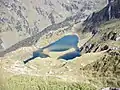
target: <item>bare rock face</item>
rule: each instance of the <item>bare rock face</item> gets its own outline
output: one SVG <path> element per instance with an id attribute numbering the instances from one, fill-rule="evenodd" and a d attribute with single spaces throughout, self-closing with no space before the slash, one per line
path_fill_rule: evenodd
<path id="1" fill-rule="evenodd" d="M 117 18 L 116 19 L 120 18 L 120 6 L 119 8 L 120 4 L 120 1 L 118 0 L 110 0 L 110 3 L 109 1 L 108 5 L 98 12 L 93 12 L 85 21 L 83 25 L 85 25 L 85 29 L 82 31 L 84 32 L 88 30 L 89 31 L 94 32 L 92 31 L 97 30 L 95 28 L 99 26 L 101 24 L 112 19 L 113 19 Z"/>
<path id="2" fill-rule="evenodd" d="M 102 51 L 109 49 L 109 47 L 110 46 L 106 45 L 102 47 L 101 50 Z"/>
<path id="3" fill-rule="evenodd" d="M 104 41 L 108 40 L 112 40 L 116 41 L 117 37 L 118 37 L 118 33 L 113 31 L 112 31 L 108 33 L 104 33 L 102 38 L 100 38 Z"/>

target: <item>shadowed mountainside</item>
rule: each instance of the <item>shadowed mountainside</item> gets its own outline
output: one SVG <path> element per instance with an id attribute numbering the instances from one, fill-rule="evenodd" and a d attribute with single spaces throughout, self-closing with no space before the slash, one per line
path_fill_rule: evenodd
<path id="1" fill-rule="evenodd" d="M 120 4 L 120 0 L 112 0 L 114 1 L 110 0 L 112 2 L 108 3 L 108 5 L 101 10 L 97 12 L 93 12 L 84 22 L 83 24 L 85 27 L 83 31 L 83 32 L 88 31 L 90 31 L 94 33 L 96 31 L 98 31 L 97 28 L 100 24 L 104 24 L 103 23 L 112 19 L 119 19 L 120 17 L 120 6 L 119 8 Z"/>

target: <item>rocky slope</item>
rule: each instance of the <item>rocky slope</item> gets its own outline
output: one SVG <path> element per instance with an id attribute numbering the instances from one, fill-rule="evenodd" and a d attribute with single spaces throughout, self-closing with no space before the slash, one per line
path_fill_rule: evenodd
<path id="1" fill-rule="evenodd" d="M 112 51 L 111 51 L 106 54 L 100 59 L 84 67 L 84 70 L 88 70 L 90 74 L 91 72 L 92 74 L 95 78 L 97 78 L 103 83 L 105 87 L 118 87 L 116 88 L 120 87 L 120 50 L 114 50 Z"/>
<path id="2" fill-rule="evenodd" d="M 76 88 L 79 90 L 101 90 L 102 88 L 109 87 L 120 87 L 119 84 L 119 75 L 120 67 L 119 69 L 120 63 L 119 65 L 120 57 L 119 53 L 120 42 L 118 41 L 107 39 L 109 37 L 106 37 L 106 41 L 100 41 L 102 37 L 101 35 L 104 35 L 105 32 L 109 33 L 107 28 L 108 28 L 119 33 L 119 27 L 120 21 L 114 20 L 116 21 L 111 21 L 107 22 L 99 28 L 102 30 L 96 36 L 91 39 L 91 42 L 94 43 L 94 42 L 104 46 L 104 44 L 109 46 L 111 47 L 107 50 L 100 51 L 93 53 L 95 52 L 91 52 L 84 54 L 80 57 L 76 58 L 71 61 L 57 60 L 57 57 L 64 54 L 64 53 L 71 52 L 71 50 L 69 51 L 64 52 L 52 53 L 50 51 L 49 55 L 52 56 L 45 59 L 39 58 L 35 59 L 25 65 L 23 64 L 23 60 L 24 60 L 31 56 L 33 51 L 36 50 L 36 47 L 31 47 L 21 48 L 13 52 L 7 54 L 3 57 L 0 58 L 1 62 L 1 69 L 2 69 L 0 73 L 4 74 L 3 78 L 0 80 L 2 80 L 3 88 L 8 87 L 6 88 L 11 88 L 11 90 L 14 88 L 16 89 L 23 88 L 28 89 L 26 88 L 32 89 L 39 90 L 39 88 L 49 87 L 53 88 L 51 90 L 54 88 L 57 88 L 58 85 L 60 86 L 61 89 L 58 88 L 58 90 L 64 90 L 64 87 L 70 87 L 74 89 Z M 64 86 L 62 87 L 60 84 L 60 83 Z M 67 83 L 63 85 L 64 82 L 65 83 L 65 82 Z M 85 89 L 84 85 L 85 86 L 87 87 Z M 54 38 L 54 34 L 52 37 Z M 54 85 L 53 87 L 53 83 L 55 83 Z M 93 47 L 96 48 L 96 47 L 97 46 Z M 85 84 L 85 85 L 82 84 L 86 83 Z M 118 26 L 117 28 L 115 27 Z M 37 80 L 39 79 L 40 81 Z M 70 86 L 72 85 L 73 87 Z"/>
<path id="3" fill-rule="evenodd" d="M 98 12 L 93 12 L 93 14 L 88 17 L 84 22 L 83 25 L 83 29 L 80 31 L 85 32 L 92 32 L 93 36 L 83 45 L 84 46 L 80 48 L 83 53 L 95 52 L 100 51 L 111 49 L 120 49 L 120 47 L 111 44 L 114 43 L 119 42 L 120 34 L 120 29 L 119 31 L 120 27 L 119 23 L 120 15 L 120 1 L 118 0 L 113 0 L 113 3 L 112 0 L 110 4 L 109 4 L 101 10 Z M 111 8 L 111 10 L 108 9 Z M 113 22 L 115 23 L 112 23 Z"/>
<path id="4" fill-rule="evenodd" d="M 84 18 L 88 15 L 93 11 L 98 10 L 103 6 L 100 5 L 105 5 L 105 0 L 101 1 L 95 0 L 80 0 L 82 1 L 76 0 L 67 0 L 69 1 L 63 0 L 42 0 L 44 1 L 38 0 L 34 0 L 36 1 L 30 0 L 26 1 L 22 0 L 1 0 L 0 2 L 1 12 L 0 10 L 1 15 L 0 22 L 1 20 L 1 24 L 6 25 L 6 27 L 1 26 L 1 32 L 4 31 L 11 30 L 24 31 L 24 33 L 30 33 L 28 34 L 32 35 L 36 34 L 39 31 L 43 30 L 45 27 L 50 25 L 55 24 L 62 22 L 66 19 L 72 18 L 73 22 L 76 22 L 77 19 Z M 33 31 L 34 29 L 34 33 Z"/>
<path id="5" fill-rule="evenodd" d="M 67 30 L 65 29 L 70 30 L 71 27 L 74 23 L 81 22 L 83 18 L 84 19 L 91 13 L 94 11 L 101 9 L 106 3 L 106 0 L 83 0 L 82 1 L 76 0 L 67 1 L 65 0 L 41 0 L 35 0 L 37 1 L 31 0 L 26 0 L 28 1 L 20 0 L 1 0 L 0 3 L 0 27 L 2 43 L 1 48 L 2 53 L 4 56 L 4 53 L 7 52 L 13 51 L 16 47 L 16 49 L 20 47 L 29 46 L 33 45 L 39 38 L 48 33 L 50 33 L 61 28 Z M 11 35 L 8 31 L 9 31 L 16 34 L 13 34 L 12 36 L 18 39 L 16 40 L 15 38 L 14 42 L 11 42 L 11 45 L 5 45 L 7 41 L 7 40 L 3 38 L 10 38 L 10 37 L 6 35 L 4 37 L 3 32 L 9 33 L 7 34 Z M 5 49 L 7 49 L 7 50 L 4 52 Z M 8 40 L 11 41 L 11 40 L 12 39 Z M 14 49 L 12 48 L 15 47 Z"/>
<path id="6" fill-rule="evenodd" d="M 37 38 L 46 33 L 42 31 L 35 36 L 33 36 L 22 41 L 12 46 L 12 48 L 8 48 L 7 51 L 0 53 L 0 55 L 5 54 L 5 56 L 4 57 L 0 57 L 1 62 L 0 63 L 0 71 L 1 75 L 0 80 L 0 88 L 7 90 L 13 90 L 13 89 L 17 90 L 21 89 L 32 90 L 41 90 L 45 89 L 48 90 L 48 88 L 51 90 L 65 90 L 69 88 L 72 90 L 76 89 L 79 90 L 100 90 L 107 87 L 120 87 L 120 33 L 120 23 L 119 18 L 106 20 L 107 17 L 103 15 L 105 14 L 104 9 L 99 12 L 96 12 L 100 14 L 95 14 L 99 19 L 99 16 L 101 16 L 103 20 L 103 21 L 98 22 L 96 17 L 96 22 L 98 25 L 96 29 L 98 30 L 95 34 L 92 30 L 92 33 L 87 31 L 90 28 L 84 28 L 85 26 L 81 27 L 87 32 L 82 33 L 82 29 L 77 31 L 81 39 L 79 44 L 81 51 L 81 56 L 76 58 L 71 61 L 57 60 L 57 57 L 66 53 L 72 51 L 72 49 L 68 51 L 62 52 L 49 52 L 50 57 L 44 59 L 40 58 L 37 58 L 33 60 L 25 65 L 24 66 L 23 60 L 28 59 L 37 48 L 34 46 L 27 47 L 21 48 L 19 47 L 23 46 L 26 46 L 33 45 L 33 42 L 36 43 L 35 41 L 39 39 Z M 44 35 L 41 39 L 37 44 L 41 44 L 39 43 L 42 42 L 43 46 L 50 43 L 53 41 L 60 39 L 63 33 L 64 36 L 65 30 L 68 34 L 67 30 L 73 27 L 71 26 L 66 28 L 60 29 L 54 33 L 49 33 L 49 37 Z M 52 27 L 53 28 L 57 30 L 55 26 L 58 25 L 58 27 L 62 28 L 65 24 L 56 24 L 49 26 L 45 29 L 43 29 L 47 32 L 52 31 Z M 86 27 L 89 27 L 89 25 L 94 26 L 95 22 L 94 23 L 90 23 L 93 22 L 93 17 L 89 18 L 84 22 L 86 23 Z M 114 7 L 119 8 L 119 6 L 116 7 L 117 4 L 113 4 Z M 17 49 L 16 51 L 16 47 L 21 49 Z M 111 89 L 114 90 L 116 89 Z"/>
<path id="7" fill-rule="evenodd" d="M 94 33 L 96 29 L 97 32 L 97 29 L 96 28 L 101 24 L 112 19 L 119 19 L 120 17 L 120 6 L 119 8 L 120 4 L 120 1 L 118 0 L 109 0 L 110 2 L 109 1 L 108 5 L 98 12 L 94 12 L 90 15 L 89 16 L 86 20 L 85 20 L 83 25 L 85 25 L 85 27 L 83 31 L 83 32 L 88 30 L 89 31 L 93 32 Z"/>
<path id="8" fill-rule="evenodd" d="M 119 43 L 120 41 L 119 42 L 120 34 L 120 24 L 119 20 L 112 20 L 108 22 L 101 25 L 99 29 L 98 27 L 99 31 L 94 35 L 92 35 L 94 36 L 90 38 L 81 48 L 81 52 L 83 53 L 98 52 L 106 50 L 113 50 L 120 49 Z"/>
<path id="9" fill-rule="evenodd" d="M 86 19 L 83 25 L 85 25 L 84 29 L 83 30 L 84 34 L 86 32 L 92 32 L 93 36 L 79 49 L 81 49 L 81 53 L 89 53 L 94 52 L 94 53 L 98 52 L 105 51 L 106 53 L 103 57 L 92 63 L 85 66 L 83 69 L 88 76 L 89 78 L 92 77 L 88 80 L 92 83 L 97 84 L 97 82 L 99 87 L 100 83 L 105 84 L 102 86 L 108 87 L 120 87 L 119 77 L 120 71 L 120 56 L 119 58 L 120 50 L 120 20 L 119 22 L 120 16 L 119 17 L 120 13 L 119 14 L 120 9 L 119 4 L 120 6 L 120 1 L 118 0 L 113 0 L 112 4 L 111 5 L 111 16 L 109 13 L 109 5 L 108 5 L 104 8 L 98 12 L 93 13 L 93 14 Z M 112 89 L 106 88 L 108 90 L 117 90 L 114 88 Z M 93 76 L 95 78 L 92 78 Z M 91 73 L 91 76 L 90 75 Z"/>

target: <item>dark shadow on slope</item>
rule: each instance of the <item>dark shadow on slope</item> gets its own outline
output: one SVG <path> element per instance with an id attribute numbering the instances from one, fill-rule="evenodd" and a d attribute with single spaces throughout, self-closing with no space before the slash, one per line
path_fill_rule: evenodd
<path id="1" fill-rule="evenodd" d="M 64 55 L 59 57 L 58 59 L 71 60 L 77 57 L 80 57 L 81 55 L 79 51 L 75 51 L 65 54 Z"/>
<path id="2" fill-rule="evenodd" d="M 83 31 L 84 32 L 89 32 L 87 31 L 94 32 L 96 29 L 96 27 L 100 27 L 98 26 L 106 22 L 107 21 L 114 19 L 119 19 L 120 17 L 120 0 L 110 0 L 110 3 L 105 7 L 101 10 L 97 12 L 93 12 L 93 14 L 88 17 L 84 22 L 83 24 L 85 27 Z"/>

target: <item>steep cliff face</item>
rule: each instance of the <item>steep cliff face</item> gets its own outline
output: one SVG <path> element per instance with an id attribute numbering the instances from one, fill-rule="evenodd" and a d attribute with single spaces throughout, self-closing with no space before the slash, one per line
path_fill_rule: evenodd
<path id="1" fill-rule="evenodd" d="M 108 3 L 107 6 L 98 12 L 93 12 L 84 22 L 85 27 L 83 31 L 83 32 L 89 30 L 87 31 L 91 31 L 94 32 L 92 31 L 97 30 L 96 27 L 97 27 L 101 24 L 103 24 L 103 23 L 112 19 L 116 19 L 120 18 L 120 1 L 118 0 L 109 0 L 112 1 Z"/>

